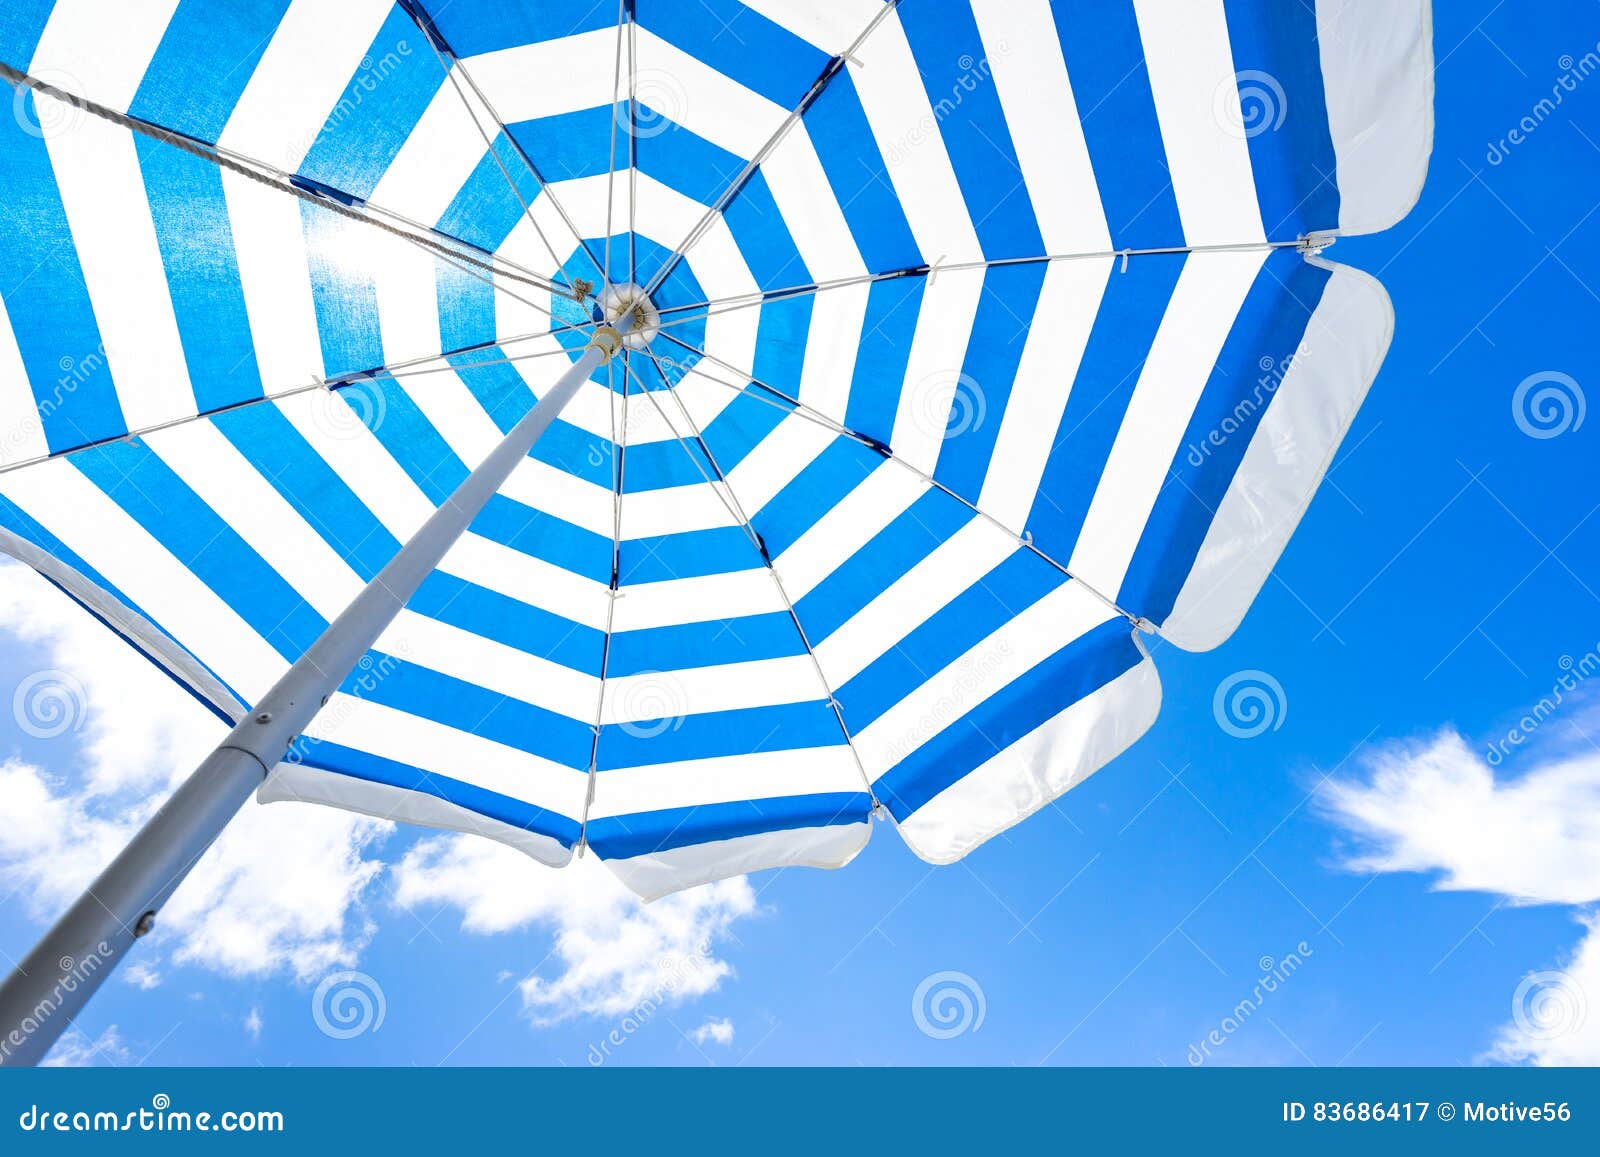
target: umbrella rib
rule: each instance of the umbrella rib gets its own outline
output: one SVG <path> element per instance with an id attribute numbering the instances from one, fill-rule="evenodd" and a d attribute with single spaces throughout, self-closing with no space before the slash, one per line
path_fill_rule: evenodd
<path id="1" fill-rule="evenodd" d="M 1307 249 L 1321 247 L 1313 238 L 1301 238 L 1279 242 L 1257 242 L 1095 251 L 914 266 L 880 273 L 859 275 L 666 307 L 658 311 L 664 316 L 695 311 L 691 316 L 662 321 L 658 328 L 663 329 L 688 323 L 706 317 L 776 302 L 803 299 L 829 290 L 865 285 L 907 277 L 936 276 L 942 273 L 1025 265 L 1083 260 L 1130 258 L 1141 256 L 1247 252 L 1290 248 Z"/>
<path id="2" fill-rule="evenodd" d="M 397 380 L 529 360 L 573 352 L 563 348 L 501 357 L 457 365 L 448 363 L 447 358 L 474 350 L 498 347 L 499 343 L 489 343 L 439 355 L 434 355 L 375 368 L 329 380 L 321 380 L 210 408 L 86 442 L 60 450 L 8 463 L 0 463 L 0 476 L 23 469 L 121 442 L 130 442 L 146 435 L 165 431 L 319 390 L 334 392 L 352 387 L 360 382 L 386 377 Z M 427 365 L 439 361 L 446 361 L 444 365 Z"/>
<path id="3" fill-rule="evenodd" d="M 604 243 L 605 266 L 602 271 L 602 280 L 605 285 L 611 285 L 610 268 L 615 193 L 616 159 L 616 147 L 621 107 L 621 78 L 624 42 L 629 24 L 627 0 L 619 0 L 618 9 L 617 45 L 615 55 L 612 110 L 608 154 L 608 173 L 606 219 L 606 231 Z"/>
<path id="4" fill-rule="evenodd" d="M 628 130 L 629 166 L 629 226 L 628 241 L 629 281 L 637 284 L 636 239 L 637 171 L 637 42 L 634 0 L 623 0 L 627 7 L 628 19 L 627 23 L 629 70 L 629 126 Z"/>
<path id="5" fill-rule="evenodd" d="M 670 334 L 660 334 L 663 338 L 704 359 L 709 360 L 771 394 L 786 405 L 768 401 L 740 386 L 724 381 L 693 367 L 706 380 L 812 421 L 837 434 L 859 442 L 907 470 L 969 509 L 1080 586 L 1104 605 L 1141 630 L 1156 632 L 1155 625 L 1128 611 L 1039 547 L 1028 532 L 1018 532 L 975 504 L 896 454 L 885 443 L 851 429 L 756 377 Z"/>
<path id="6" fill-rule="evenodd" d="M 409 5 L 402 5 L 424 36 L 445 73 L 447 81 L 460 98 L 464 109 L 483 139 L 486 148 L 553 262 L 556 272 L 567 284 L 572 296 L 581 300 L 559 256 L 533 214 L 531 204 L 524 196 L 495 147 L 495 140 L 479 120 L 477 112 L 462 85 L 463 81 L 491 117 L 499 135 L 503 135 L 544 194 L 549 197 L 551 206 L 592 262 L 597 264 L 595 256 L 531 160 L 509 132 L 498 113 L 471 77 L 464 64 L 436 32 L 421 23 Z"/>
<path id="7" fill-rule="evenodd" d="M 875 812 L 880 804 L 833 689 L 826 676 L 812 644 L 763 540 L 739 502 L 728 479 L 675 388 L 669 388 L 667 392 L 672 396 L 692 434 L 721 483 L 732 505 L 731 510 L 753 541 L 778 592 L 811 662 L 860 774 Z M 648 349 L 644 351 L 670 386 L 665 369 L 655 354 Z M 684 440 L 657 403 L 655 407 L 679 441 Z M 709 484 L 711 480 L 696 458 L 695 464 Z"/>
<path id="8" fill-rule="evenodd" d="M 607 362 L 607 384 L 611 394 L 609 407 L 612 433 L 613 463 L 613 528 L 611 573 L 598 693 L 583 813 L 581 818 L 578 851 L 580 857 L 587 846 L 587 827 L 597 789 L 598 747 L 603 723 L 605 692 L 614 627 L 615 607 L 619 594 L 621 523 L 621 506 L 623 494 L 627 425 L 629 354 L 624 350 L 623 363 L 625 371 L 621 401 L 621 423 L 619 428 L 617 416 L 617 395 L 614 387 L 612 363 Z"/>
<path id="9" fill-rule="evenodd" d="M 646 288 L 647 296 L 654 292 L 693 245 L 697 243 L 753 175 L 820 96 L 832 80 L 858 52 L 862 44 L 887 16 L 898 7 L 899 0 L 886 0 L 862 31 L 843 52 L 832 58 L 797 105 L 734 178 L 652 277 Z"/>
<path id="10" fill-rule="evenodd" d="M 158 124 L 110 108 L 71 93 L 0 63 L 0 77 L 19 89 L 28 88 L 139 135 L 145 136 L 264 186 L 300 199 L 348 220 L 374 227 L 416 245 L 549 317 L 551 310 L 513 291 L 481 271 L 529 285 L 546 292 L 564 293 L 557 284 L 514 263 L 456 238 L 413 221 L 330 186 L 320 186 L 325 192 L 296 184 L 296 178 L 272 166 Z M 481 260 L 462 250 L 471 249 L 484 253 L 487 260 Z M 354 208 L 359 203 L 366 212 Z"/>

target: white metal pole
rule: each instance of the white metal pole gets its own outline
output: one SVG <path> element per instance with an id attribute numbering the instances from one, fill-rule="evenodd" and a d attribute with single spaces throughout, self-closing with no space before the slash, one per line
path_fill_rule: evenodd
<path id="1" fill-rule="evenodd" d="M 474 470 L 195 771 L 0 986 L 0 1065 L 25 1065 L 39 1062 L 136 940 L 152 928 L 157 911 L 250 795 L 375 642 L 593 371 L 612 357 L 634 321 L 631 313 L 597 329 L 582 356 Z"/>

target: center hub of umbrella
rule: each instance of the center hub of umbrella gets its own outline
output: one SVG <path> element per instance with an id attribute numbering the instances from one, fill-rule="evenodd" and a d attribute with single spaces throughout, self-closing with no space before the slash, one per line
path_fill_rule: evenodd
<path id="1" fill-rule="evenodd" d="M 631 282 L 608 287 L 600 297 L 599 302 L 606 322 L 615 326 L 620 319 L 631 312 L 633 316 L 632 326 L 623 339 L 626 349 L 641 350 L 647 348 L 660 326 L 660 313 L 640 286 Z"/>

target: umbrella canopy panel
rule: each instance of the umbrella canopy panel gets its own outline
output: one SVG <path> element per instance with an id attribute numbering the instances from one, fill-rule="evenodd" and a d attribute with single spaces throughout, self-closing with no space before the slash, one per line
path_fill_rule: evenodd
<path id="1" fill-rule="evenodd" d="M 1431 36 L 1427 0 L 902 0 L 523 3 L 24 0 L 0 18 L 0 58 L 19 87 L 0 144 L 0 547 L 38 566 L 229 719 L 257 700 L 562 372 L 618 303 L 648 303 L 625 353 L 594 375 L 263 786 L 263 799 L 304 799 L 499 838 L 553 865 L 587 845 L 646 896 L 765 866 L 846 863 L 879 813 L 927 860 L 950 862 L 1045 804 L 1129 747 L 1156 717 L 1161 687 L 1138 630 L 1203 650 L 1231 634 L 1287 542 L 1384 357 L 1393 315 L 1378 283 L 1312 253 L 1326 238 L 1390 226 L 1417 198 L 1431 145 Z"/>

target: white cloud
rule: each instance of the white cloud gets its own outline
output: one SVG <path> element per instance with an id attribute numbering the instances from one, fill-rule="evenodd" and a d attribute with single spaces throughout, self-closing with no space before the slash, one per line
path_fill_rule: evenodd
<path id="1" fill-rule="evenodd" d="M 131 1051 L 122 1040 L 118 1026 L 113 1023 L 97 1038 L 92 1039 L 75 1025 L 64 1033 L 43 1063 L 43 1067 L 86 1067 L 99 1065 L 122 1067 L 135 1061 Z"/>
<path id="2" fill-rule="evenodd" d="M 546 967 L 542 965 L 520 983 L 524 1005 L 536 1023 L 551 1023 L 580 1014 L 617 1017 L 642 1005 L 681 1003 L 707 994 L 734 972 L 731 965 L 716 955 L 717 945 L 729 936 L 733 923 L 756 912 L 756 896 L 743 876 L 642 903 L 591 855 L 558 872 L 546 869 L 504 845 L 465 836 L 437 836 L 417 844 L 395 869 L 395 899 L 403 908 L 442 903 L 461 909 L 464 930 L 490 934 L 534 926 L 549 928 L 555 940 Z"/>
<path id="3" fill-rule="evenodd" d="M 225 726 L 129 647 L 25 567 L 0 562 L 0 627 L 38 652 L 42 665 L 71 674 L 77 727 L 40 747 L 52 755 L 49 769 L 0 751 L 0 903 L 10 892 L 41 922 L 54 919 L 221 737 Z M 554 946 L 537 968 L 515 970 L 524 1004 L 535 1024 L 551 1023 L 577 1014 L 620 1015 L 646 1001 L 678 1004 L 714 990 L 734 969 L 714 952 L 736 921 L 757 911 L 753 891 L 741 877 L 643 905 L 591 856 L 562 871 L 544 868 L 515 850 L 482 838 L 450 835 L 424 838 L 393 869 L 392 885 L 401 908 L 439 902 L 460 908 L 465 930 L 486 935 L 536 927 L 549 931 Z M 373 882 L 386 869 L 376 852 L 394 825 L 319 805 L 279 803 L 266 808 L 248 804 L 161 912 L 156 930 L 123 971 L 123 980 L 148 989 L 161 983 L 168 964 L 193 964 L 238 977 L 286 972 L 304 982 L 355 964 L 376 929 L 369 912 Z M 8 706 L 15 687 L 0 685 L 0 712 Z"/>
<path id="4" fill-rule="evenodd" d="M 52 920 L 83 889 L 225 732 L 223 724 L 65 596 L 23 566 L 0 564 L 0 623 L 72 680 L 63 682 L 76 726 L 40 746 L 60 757 L 48 770 L 17 758 L 0 759 L 0 885 L 23 900 L 36 920 Z M 155 952 L 234 975 L 261 975 L 285 969 L 303 980 L 354 960 L 373 932 L 359 904 L 382 864 L 368 854 L 393 825 L 314 805 L 278 804 L 269 809 L 248 804 L 160 914 L 156 935 L 140 949 L 143 969 L 129 978 L 146 987 L 159 981 Z M 12 701 L 16 689 L 4 686 L 2 700 Z"/>
<path id="5" fill-rule="evenodd" d="M 706 1021 L 689 1035 L 694 1042 L 701 1045 L 711 1042 L 724 1047 L 731 1045 L 734 1035 L 734 1026 L 729 1018 L 723 1018 Z"/>
<path id="6" fill-rule="evenodd" d="M 1489 764 L 1454 731 L 1445 731 L 1427 740 L 1386 746 L 1369 757 L 1367 778 L 1326 782 L 1318 792 L 1322 810 L 1357 839 L 1358 848 L 1345 857 L 1345 866 L 1357 871 L 1437 873 L 1436 888 L 1496 893 L 1517 904 L 1589 905 L 1600 901 L 1600 752 L 1553 754 L 1516 778 L 1497 779 Z M 1512 998 L 1513 1020 L 1500 1029 L 1488 1059 L 1546 1064 L 1600 1064 L 1600 916 L 1579 913 L 1587 933 L 1570 956 L 1555 969 L 1528 973 Z"/>
<path id="7" fill-rule="evenodd" d="M 259 1041 L 263 1025 L 262 1017 L 259 1008 L 252 1007 L 244 1021 L 244 1029 L 253 1041 Z"/>

